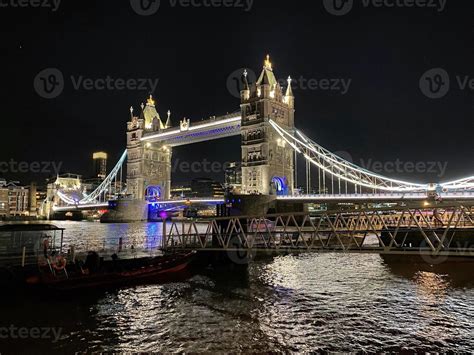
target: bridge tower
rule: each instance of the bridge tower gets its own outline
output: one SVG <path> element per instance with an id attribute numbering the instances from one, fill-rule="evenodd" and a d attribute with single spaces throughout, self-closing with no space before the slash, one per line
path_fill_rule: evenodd
<path id="1" fill-rule="evenodd" d="M 169 199 L 171 186 L 171 161 L 172 153 L 171 149 L 162 143 L 143 142 L 141 139 L 146 132 L 154 132 L 158 133 L 162 130 L 168 128 L 171 124 L 169 111 L 167 123 L 163 123 L 156 109 L 154 100 L 151 95 L 146 105 L 142 104 L 141 107 L 142 111 L 139 117 L 134 116 L 132 107 L 131 110 L 131 119 L 127 126 L 127 151 L 128 155 L 127 166 L 127 191 L 137 200 L 151 199 L 157 197 L 164 199 Z"/>
<path id="2" fill-rule="evenodd" d="M 242 153 L 242 194 L 280 195 L 292 194 L 294 187 L 294 151 L 277 133 L 271 126 L 269 122 L 270 118 L 290 131 L 294 128 L 294 97 L 291 86 L 291 78 L 288 78 L 288 84 L 285 95 L 283 89 L 275 76 L 269 56 L 267 56 L 261 73 L 256 83 L 249 84 L 247 80 L 247 72 L 244 72 L 244 86 L 241 92 L 241 114 L 242 120 L 241 129 L 242 141 L 241 145 Z"/>

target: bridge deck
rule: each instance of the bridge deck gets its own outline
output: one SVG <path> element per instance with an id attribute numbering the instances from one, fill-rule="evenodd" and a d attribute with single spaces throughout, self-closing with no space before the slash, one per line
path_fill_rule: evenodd
<path id="1" fill-rule="evenodd" d="M 367 202 L 376 202 L 380 203 L 387 202 L 395 202 L 424 201 L 428 198 L 426 193 L 379 193 L 377 194 L 343 194 L 333 195 L 329 194 L 309 195 L 285 196 L 277 196 L 276 199 L 280 201 L 307 203 L 345 202 L 356 202 L 360 203 Z M 195 198 L 191 199 L 161 200 L 154 202 L 164 206 L 169 205 L 192 204 L 210 204 L 225 203 L 224 199 L 216 198 Z M 63 212 L 81 210 L 103 209 L 108 207 L 108 202 L 93 204 L 82 204 L 66 206 L 58 206 L 54 207 L 54 212 Z M 474 201 L 474 191 L 468 191 L 464 192 L 455 192 L 445 193 L 440 196 L 442 200 L 451 201 Z"/>

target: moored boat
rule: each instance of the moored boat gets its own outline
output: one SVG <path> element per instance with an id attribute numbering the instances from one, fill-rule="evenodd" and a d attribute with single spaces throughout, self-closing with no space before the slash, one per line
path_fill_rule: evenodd
<path id="1" fill-rule="evenodd" d="M 131 284 L 160 282 L 183 276 L 189 263 L 193 260 L 196 252 L 176 253 L 153 257 L 121 258 L 116 252 L 110 256 L 102 256 L 93 251 L 88 252 L 85 258 L 76 255 L 74 250 L 63 251 L 64 229 L 50 224 L 13 224 L 0 226 L 0 285 L 8 287 L 39 287 L 60 290 L 95 289 L 106 289 Z"/>
<path id="2" fill-rule="evenodd" d="M 93 289 L 105 289 L 135 284 L 146 283 L 156 283 L 175 279 L 183 275 L 188 265 L 193 259 L 196 252 L 192 252 L 154 257 L 150 258 L 124 259 L 123 260 L 115 258 L 105 261 L 95 252 L 91 252 L 87 257 L 85 263 L 79 261 L 67 267 L 57 266 L 51 268 L 47 265 L 39 266 L 40 274 L 28 277 L 25 281 L 27 285 L 34 286 L 43 286 L 51 289 L 64 290 Z"/>

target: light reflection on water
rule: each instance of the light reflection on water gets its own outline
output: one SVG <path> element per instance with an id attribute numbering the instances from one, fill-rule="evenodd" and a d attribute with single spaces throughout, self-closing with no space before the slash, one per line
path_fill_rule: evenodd
<path id="1" fill-rule="evenodd" d="M 261 326 L 279 342 L 283 342 L 293 350 L 305 349 L 310 343 L 310 349 L 339 350 L 350 350 L 355 348 L 367 351 L 377 351 L 379 345 L 386 350 L 403 348 L 412 349 L 447 348 L 457 349 L 464 343 L 467 350 L 474 345 L 474 337 L 471 326 L 467 320 L 474 315 L 474 306 L 467 306 L 464 302 L 474 295 L 472 289 L 452 289 L 448 278 L 429 272 L 418 272 L 411 279 L 397 277 L 390 272 L 378 255 L 320 255 L 308 254 L 296 257 L 290 256 L 279 258 L 264 268 L 265 272 L 261 276 L 266 284 L 272 285 L 277 296 L 265 303 L 260 312 Z"/>
<path id="2" fill-rule="evenodd" d="M 117 251 L 119 247 L 119 241 L 122 237 L 123 250 L 132 250 L 141 251 L 152 254 L 156 254 L 161 244 L 162 223 L 138 223 L 122 224 L 118 223 L 110 224 L 105 224 L 90 222 L 56 221 L 52 223 L 61 228 L 66 228 L 64 236 L 64 245 L 67 250 L 73 244 L 77 251 L 86 251 L 90 250 L 101 251 Z"/>
<path id="3" fill-rule="evenodd" d="M 134 287 L 99 295 L 80 301 L 69 300 L 56 303 L 41 301 L 4 307 L 2 321 L 23 324 L 47 324 L 64 327 L 64 338 L 53 347 L 62 351 L 151 351 L 174 352 L 253 352 L 292 351 L 299 352 L 315 350 L 336 351 L 399 351 L 404 349 L 423 351 L 470 351 L 474 346 L 472 319 L 474 315 L 474 278 L 470 274 L 471 264 L 447 265 L 442 271 L 414 266 L 387 264 L 379 255 L 355 254 L 307 254 L 258 259 L 251 264 L 247 272 L 215 273 L 207 271 L 182 282 Z M 141 224 L 113 225 L 69 223 L 69 231 L 86 236 L 96 235 L 94 242 L 114 246 L 121 235 L 128 242 L 154 250 L 159 243 L 160 225 Z M 50 343 L 30 345 L 23 343 L 19 348 L 25 351 L 51 347 Z M 98 237 L 102 232 L 105 238 Z"/>

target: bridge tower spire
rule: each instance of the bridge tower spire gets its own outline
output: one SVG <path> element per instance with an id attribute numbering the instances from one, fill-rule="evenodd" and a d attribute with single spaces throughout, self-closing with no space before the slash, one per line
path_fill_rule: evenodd
<path id="1" fill-rule="evenodd" d="M 242 82 L 243 80 L 243 89 L 241 92 L 241 99 L 242 101 L 247 100 L 250 98 L 250 89 L 248 81 L 248 73 L 246 69 L 245 69 L 243 73 Z"/>
<path id="2" fill-rule="evenodd" d="M 167 120 L 165 125 L 165 129 L 171 128 L 172 125 L 171 120 L 171 112 L 169 109 L 167 112 Z"/>
<path id="3" fill-rule="evenodd" d="M 256 83 L 245 86 L 241 96 L 241 112 L 242 122 L 241 126 L 242 140 L 242 193 L 247 194 L 278 195 L 292 194 L 294 186 L 294 151 L 278 134 L 270 125 L 269 120 L 273 120 L 290 131 L 294 128 L 294 99 L 290 81 L 285 95 L 283 95 L 281 86 L 274 73 L 274 69 L 269 55 L 267 55 L 260 75 Z"/>
<path id="4" fill-rule="evenodd" d="M 294 97 L 292 89 L 292 79 L 290 75 L 287 80 L 288 84 L 286 92 L 284 99 L 285 103 L 287 103 L 290 107 L 290 108 L 294 109 Z"/>

